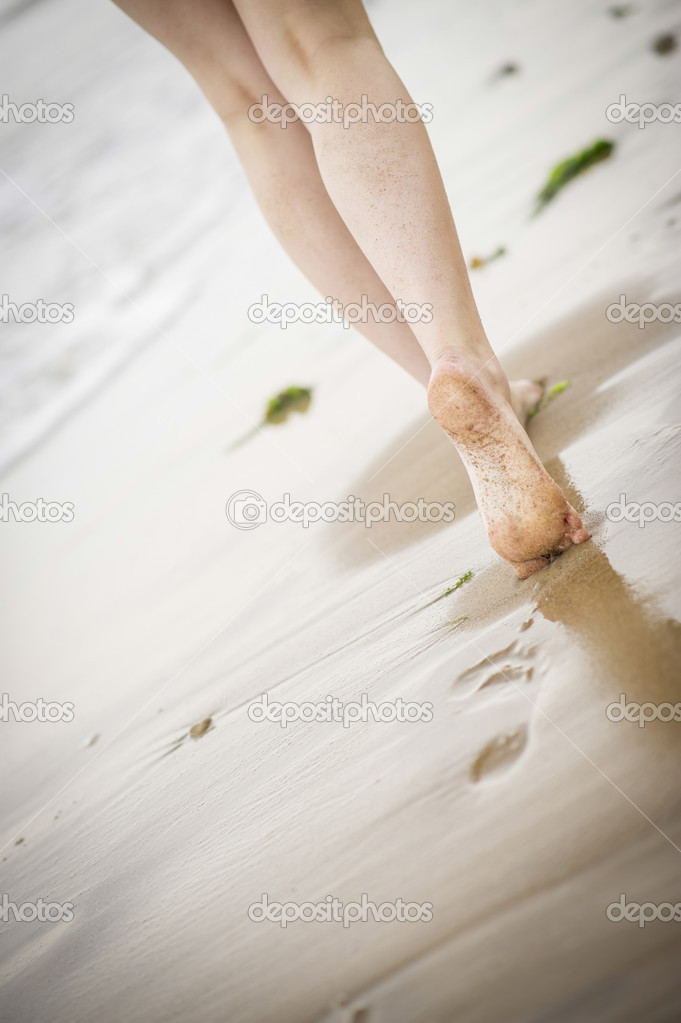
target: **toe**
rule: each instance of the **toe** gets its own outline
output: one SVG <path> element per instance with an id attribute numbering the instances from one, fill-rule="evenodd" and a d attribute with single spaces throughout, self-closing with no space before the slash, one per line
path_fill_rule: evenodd
<path id="1" fill-rule="evenodd" d="M 590 534 L 584 527 L 578 513 L 571 507 L 565 519 L 566 529 L 566 538 L 569 538 L 570 542 L 574 544 L 579 544 L 584 542 L 590 538 Z"/>
<path id="2" fill-rule="evenodd" d="M 520 562 L 510 562 L 516 573 L 519 579 L 525 579 L 534 573 L 545 567 L 549 564 L 549 558 L 541 557 Z"/>
<path id="3" fill-rule="evenodd" d="M 524 379 L 510 382 L 511 398 L 511 405 L 516 415 L 524 426 L 531 411 L 539 405 L 544 392 L 543 386 L 539 383 Z"/>

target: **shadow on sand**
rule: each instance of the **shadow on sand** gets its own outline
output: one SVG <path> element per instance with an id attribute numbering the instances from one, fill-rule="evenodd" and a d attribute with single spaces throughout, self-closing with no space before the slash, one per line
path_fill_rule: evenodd
<path id="1" fill-rule="evenodd" d="M 605 413 L 594 394 L 601 385 L 671 338 L 674 325 L 651 324 L 642 332 L 635 323 L 611 324 L 604 313 L 614 297 L 610 291 L 593 299 L 588 305 L 527 340 L 522 346 L 501 358 L 509 377 L 545 378 L 551 384 L 564 379 L 572 381 L 569 389 L 529 422 L 529 433 L 541 459 L 552 474 L 556 456 L 566 447 L 595 429 Z M 454 502 L 458 522 L 477 509 L 469 478 L 450 442 L 431 418 L 427 414 L 403 432 L 348 489 L 366 503 L 383 500 L 385 494 L 399 505 L 408 502 Z M 382 558 L 377 548 L 389 555 L 456 525 L 444 522 L 397 522 L 392 518 L 366 529 L 363 523 L 331 524 L 325 532 L 330 556 L 344 566 Z M 625 408 L 630 381 L 622 380 L 610 386 L 604 407 L 609 411 L 621 401 Z M 645 280 L 622 284 L 620 290 L 634 295 L 647 293 Z"/>

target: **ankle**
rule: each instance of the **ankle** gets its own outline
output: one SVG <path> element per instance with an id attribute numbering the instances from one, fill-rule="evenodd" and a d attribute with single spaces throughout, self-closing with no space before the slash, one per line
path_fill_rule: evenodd
<path id="1" fill-rule="evenodd" d="M 432 375 L 449 367 L 455 370 L 461 375 L 468 374 L 482 383 L 509 404 L 511 404 L 511 392 L 509 382 L 489 343 L 485 340 L 477 345 L 468 344 L 456 347 L 443 348 L 432 363 Z"/>

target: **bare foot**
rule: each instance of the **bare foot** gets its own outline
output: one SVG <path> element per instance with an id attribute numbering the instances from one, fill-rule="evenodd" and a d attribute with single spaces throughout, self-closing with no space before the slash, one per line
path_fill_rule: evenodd
<path id="1" fill-rule="evenodd" d="M 432 415 L 454 443 L 468 471 L 491 546 L 513 566 L 519 578 L 525 579 L 572 545 L 584 542 L 589 536 L 578 514 L 566 501 L 560 489 L 543 467 L 522 425 L 543 394 L 541 386 L 528 381 L 518 381 L 509 386 L 497 359 L 449 353 L 443 356 L 433 368 L 428 390 L 428 403 Z"/>
<path id="2" fill-rule="evenodd" d="M 517 417 L 524 427 L 527 422 L 530 412 L 538 406 L 544 394 L 544 388 L 541 384 L 525 379 L 511 381 L 509 385 L 511 394 L 510 403 Z"/>

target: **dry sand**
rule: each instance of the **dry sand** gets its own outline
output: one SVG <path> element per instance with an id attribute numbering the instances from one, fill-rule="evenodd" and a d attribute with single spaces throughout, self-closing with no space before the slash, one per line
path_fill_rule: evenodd
<path id="1" fill-rule="evenodd" d="M 422 390 L 351 332 L 261 331 L 255 339 L 244 308 L 263 293 L 312 297 L 278 254 L 259 262 L 270 243 L 251 205 L 242 219 L 258 241 L 216 271 L 200 300 L 216 310 L 210 344 L 193 314 L 174 322 L 172 336 L 203 372 L 163 337 L 48 440 L 5 472 L 1 489 L 18 501 L 37 495 L 75 502 L 75 521 L 53 527 L 3 523 L 5 691 L 11 698 L 73 701 L 73 723 L 2 723 L 2 892 L 18 903 L 41 898 L 74 904 L 71 923 L 0 923 L 0 1020 L 36 1023 L 191 1020 L 200 1023 L 445 1023 L 659 1023 L 681 1019 L 681 922 L 610 922 L 605 909 L 624 893 L 628 902 L 681 903 L 680 724 L 612 722 L 605 711 L 613 701 L 680 701 L 679 523 L 608 521 L 604 510 L 622 494 L 638 502 L 678 502 L 681 435 L 679 324 L 611 324 L 604 311 L 624 293 L 632 301 L 678 301 L 681 180 L 677 125 L 608 125 L 603 110 L 624 91 L 641 101 L 668 99 L 681 57 L 652 55 L 649 40 L 679 22 L 671 3 L 644 4 L 620 22 L 596 4 L 494 3 L 487 12 L 420 4 L 418 33 L 405 33 L 409 4 L 374 6 L 375 26 L 416 98 L 439 109 L 431 129 L 467 256 L 506 244 L 510 253 L 473 277 L 483 316 L 509 374 L 571 381 L 571 386 L 530 423 L 534 445 L 594 535 L 524 583 L 489 550 L 467 478 L 451 446 L 426 416 Z M 454 524 L 267 525 L 246 533 L 226 524 L 224 502 L 243 487 L 273 502 L 289 491 L 298 500 L 377 499 L 455 501 Z M 254 723 L 247 706 L 264 691 L 274 700 L 410 700 L 433 703 L 433 720 L 416 723 Z M 254 924 L 246 911 L 267 892 L 271 901 L 408 901 L 433 904 L 431 922 Z M 526 219 L 533 195 L 553 163 L 601 135 L 617 141 L 615 156 L 572 184 L 537 220 Z M 269 394 L 292 381 L 316 387 L 310 411 L 225 454 Z M 135 47 L 193 98 L 193 85 L 113 9 L 88 16 L 82 4 L 82 33 Z M 494 68 L 513 58 L 521 74 L 490 85 Z M 248 345 L 245 355 L 221 356 L 225 336 Z M 447 597 L 435 600 L 468 570 L 472 577 Z M 212 725 L 194 740 L 187 731 L 210 716 Z M 134 139 L 120 157 L 134 161 Z"/>

